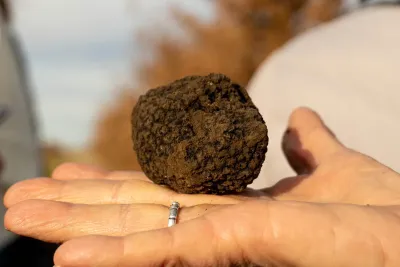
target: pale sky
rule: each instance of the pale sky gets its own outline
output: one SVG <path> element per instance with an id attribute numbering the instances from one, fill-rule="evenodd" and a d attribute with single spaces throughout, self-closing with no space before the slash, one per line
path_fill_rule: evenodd
<path id="1" fill-rule="evenodd" d="M 14 5 L 16 16 L 15 27 L 25 50 L 40 121 L 43 139 L 47 141 L 55 141 L 74 147 L 85 145 L 93 127 L 93 122 L 99 108 L 110 99 L 114 91 L 124 84 L 133 80 L 131 63 L 139 58 L 144 53 L 134 38 L 134 33 L 146 26 L 162 25 L 164 30 L 172 29 L 166 21 L 170 21 L 167 14 L 168 6 L 174 4 L 201 15 L 206 18 L 212 18 L 212 10 L 208 1 L 202 0 L 52 0 L 37 0 L 33 1 L 15 0 Z"/>

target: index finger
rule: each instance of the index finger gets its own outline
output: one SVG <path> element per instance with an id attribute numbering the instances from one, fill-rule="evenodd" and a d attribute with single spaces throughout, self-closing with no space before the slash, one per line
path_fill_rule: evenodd
<path id="1" fill-rule="evenodd" d="M 59 166 L 54 170 L 52 174 L 52 178 L 58 180 L 79 180 L 88 179 L 92 180 L 94 179 L 117 180 L 139 180 L 151 182 L 146 176 L 143 172 L 131 171 L 109 171 L 103 168 L 97 166 L 85 164 L 71 163 L 64 163 Z"/>

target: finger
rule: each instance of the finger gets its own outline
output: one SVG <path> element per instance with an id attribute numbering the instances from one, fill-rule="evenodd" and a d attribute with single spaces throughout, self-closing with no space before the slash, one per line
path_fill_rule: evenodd
<path id="1" fill-rule="evenodd" d="M 52 176 L 53 179 L 62 180 L 85 179 L 103 179 L 110 173 L 107 170 L 97 167 L 91 165 L 83 164 L 69 163 L 65 163 L 60 165 L 53 171 Z"/>
<path id="2" fill-rule="evenodd" d="M 286 178 L 279 181 L 274 185 L 270 187 L 262 189 L 260 191 L 270 196 L 276 200 L 280 200 L 307 201 L 309 196 L 309 190 L 307 190 L 309 186 L 304 186 L 304 183 L 307 183 L 308 175 L 302 175 L 298 176 Z M 315 199 L 313 202 L 317 202 Z"/>
<path id="3" fill-rule="evenodd" d="M 153 183 L 143 172 L 133 171 L 114 171 L 110 173 L 103 179 L 112 180 L 130 180 L 134 179 L 135 180 L 139 180 L 148 182 Z"/>
<path id="4" fill-rule="evenodd" d="M 225 266 L 250 262 L 260 266 L 272 264 L 278 265 L 304 267 L 335 266 L 396 266 L 400 259 L 400 255 L 397 250 L 400 237 L 400 227 L 396 217 L 376 208 L 364 208 L 348 205 L 320 205 L 303 203 L 271 202 L 237 205 L 170 228 L 134 234 L 126 237 L 114 238 L 102 236 L 92 236 L 68 241 L 57 250 L 55 256 L 55 264 L 62 266 L 78 267 L 89 266 L 109 267 L 120 266 Z M 237 214 L 240 214 L 246 218 L 237 219 Z M 254 220 L 253 214 L 257 214 L 257 220 Z"/>
<path id="5" fill-rule="evenodd" d="M 64 181 L 45 178 L 38 178 L 19 182 L 13 185 L 6 193 L 4 197 L 4 206 L 10 207 L 20 202 L 31 199 L 49 200 L 85 204 L 120 204 L 143 203 L 152 203 L 169 205 L 175 193 L 170 190 L 145 181 L 132 179 L 133 180 L 108 180 L 104 179 L 96 180 L 76 180 Z"/>
<path id="6" fill-rule="evenodd" d="M 77 180 L 65 181 L 43 178 L 37 178 L 20 182 L 12 186 L 7 192 L 4 198 L 4 203 L 6 207 L 10 207 L 20 202 L 31 199 L 35 199 L 59 201 L 79 204 L 127 204 L 142 203 L 159 204 L 168 206 L 174 201 L 180 202 L 182 206 L 190 206 L 202 204 L 223 204 L 238 203 L 242 199 L 239 197 L 228 197 L 209 195 L 189 195 L 179 194 L 165 187 L 159 186 L 149 182 L 134 179 L 130 180 Z"/>
<path id="7" fill-rule="evenodd" d="M 146 181 L 150 181 L 143 172 L 123 171 L 115 171 L 111 172 L 101 168 L 95 166 L 83 164 L 69 163 L 64 163 L 55 169 L 52 175 L 52 178 L 58 180 L 68 180 L 91 179 L 96 179 L 119 180 L 129 180 L 133 179 Z"/>
<path id="8" fill-rule="evenodd" d="M 345 149 L 335 137 L 332 133 L 324 124 L 320 117 L 313 111 L 307 108 L 299 108 L 293 112 L 289 120 L 288 129 L 283 137 L 282 148 L 289 163 L 298 174 L 304 174 L 312 172 L 317 166 L 327 158 Z"/>
<path id="9" fill-rule="evenodd" d="M 162 205 L 146 204 L 120 205 L 83 205 L 49 201 L 29 200 L 12 207 L 7 211 L 4 219 L 5 227 L 9 230 L 17 234 L 30 237 L 48 242 L 63 242 L 70 239 L 86 235 L 97 235 L 119 236 L 131 234 L 137 232 L 158 229 L 166 227 L 168 223 L 169 208 Z M 208 205 L 187 208 L 180 208 L 178 222 L 182 222 L 193 219 L 206 213 L 215 207 Z"/>
<path id="10" fill-rule="evenodd" d="M 158 230 L 125 237 L 116 238 L 105 236 L 97 236 L 83 237 L 66 242 L 56 253 L 54 259 L 55 264 L 62 266 L 80 267 L 87 266 L 111 267 L 118 266 L 222 266 L 222 264 L 217 264 L 214 259 L 216 246 L 213 237 L 214 232 L 204 219 L 198 220 L 205 223 L 197 223 L 196 226 L 183 224 L 179 225 L 179 232 L 175 231 L 174 227 L 163 230 Z M 107 248 L 107 256 L 100 255 L 100 247 Z M 180 259 L 176 254 L 183 255 L 191 254 L 191 258 L 184 258 Z M 81 254 L 77 252 L 76 247 L 85 247 Z M 187 238 L 183 238 L 183 234 L 188 234 Z M 173 252 L 176 248 L 180 252 Z M 219 249 L 226 249 L 220 246 Z M 198 246 L 200 250 L 196 249 Z"/>

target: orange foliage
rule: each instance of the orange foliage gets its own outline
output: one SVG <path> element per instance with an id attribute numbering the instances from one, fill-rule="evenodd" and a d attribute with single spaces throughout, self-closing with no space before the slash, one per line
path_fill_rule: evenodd
<path id="1" fill-rule="evenodd" d="M 63 149 L 57 145 L 53 144 L 43 144 L 42 147 L 41 151 L 43 162 L 46 164 L 44 165 L 45 171 L 45 175 L 50 176 L 52 172 L 56 167 L 58 165 L 62 163 L 63 154 Z"/>
<path id="2" fill-rule="evenodd" d="M 96 126 L 96 129 L 91 149 L 92 154 L 97 155 L 98 162 L 105 168 L 112 170 L 140 170 L 140 166 L 137 162 L 131 139 L 131 113 L 137 99 L 135 96 L 127 91 L 120 94 L 115 101 L 115 104 L 104 110 L 100 117 L 101 118 Z"/>
<path id="3" fill-rule="evenodd" d="M 299 30 L 305 30 L 315 26 L 322 23 L 327 22 L 337 17 L 340 13 L 340 8 L 343 0 L 308 0 L 306 4 L 304 5 L 301 16 L 302 20 L 299 26 Z"/>
<path id="4" fill-rule="evenodd" d="M 203 24 L 194 18 L 175 10 L 175 17 L 184 28 L 190 38 L 188 43 L 172 39 L 162 39 L 155 43 L 155 60 L 143 66 L 140 75 L 144 84 L 148 86 L 153 87 L 178 79 L 187 75 L 192 75 L 196 74 L 203 75 L 213 72 L 220 72 L 227 75 L 237 82 L 246 85 L 260 63 L 273 51 L 282 45 L 294 35 L 292 24 L 292 16 L 300 6 L 301 0 L 219 0 L 216 7 L 218 16 L 212 24 Z"/>
<path id="5" fill-rule="evenodd" d="M 152 36 L 144 40 L 150 40 L 154 47 L 154 60 L 146 63 L 142 66 L 139 74 L 141 87 L 150 89 L 188 75 L 203 75 L 213 72 L 223 73 L 245 86 L 252 76 L 261 62 L 295 35 L 299 30 L 317 24 L 316 21 L 325 21 L 335 17 L 338 11 L 337 0 L 216 0 L 217 17 L 211 24 L 202 24 L 197 18 L 189 16 L 177 10 L 173 10 L 176 19 L 185 31 L 189 38 L 188 42 L 165 36 L 160 37 Z M 139 166 L 132 148 L 130 119 L 132 108 L 138 99 L 127 90 L 116 99 L 114 104 L 100 116 L 93 142 L 93 150 L 98 156 L 103 165 L 111 169 L 125 169 L 140 170 Z"/>
<path id="6" fill-rule="evenodd" d="M 99 162 L 95 155 L 89 151 L 83 150 L 74 150 L 68 149 L 61 145 L 57 144 L 48 144 L 44 143 L 46 144 L 42 144 L 41 150 L 41 154 L 44 165 L 44 171 L 46 176 L 50 176 L 56 167 L 63 163 L 68 162 L 74 162 L 86 164 L 99 164 Z"/>

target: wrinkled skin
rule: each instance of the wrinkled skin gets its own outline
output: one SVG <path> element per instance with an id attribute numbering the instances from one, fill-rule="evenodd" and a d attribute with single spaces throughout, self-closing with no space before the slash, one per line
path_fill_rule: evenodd
<path id="1" fill-rule="evenodd" d="M 66 267 L 101 266 L 228 266 L 241 263 L 252 263 L 263 266 L 328 267 L 332 266 L 351 267 L 357 266 L 390 267 L 400 266 L 400 175 L 372 159 L 349 149 L 340 144 L 315 113 L 307 109 L 302 108 L 295 111 L 290 118 L 288 131 L 283 140 L 283 148 L 289 162 L 300 176 L 285 179 L 271 188 L 258 191 L 251 190 L 240 196 L 183 195 L 153 184 L 142 173 L 110 172 L 92 167 L 74 164 L 64 164 L 55 171 L 52 178 L 42 178 L 25 181 L 14 185 L 5 196 L 5 205 L 9 208 L 5 218 L 5 226 L 15 233 L 53 242 L 63 242 L 55 255 L 55 264 Z M 180 213 L 179 224 L 171 228 L 165 228 L 169 205 L 173 199 L 179 201 L 183 207 Z"/>

